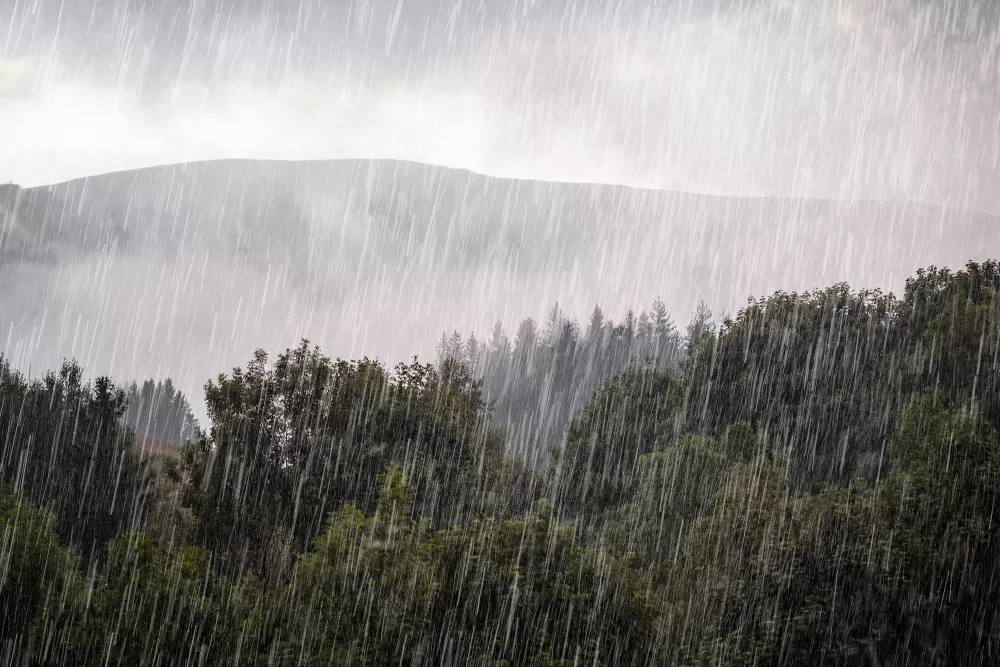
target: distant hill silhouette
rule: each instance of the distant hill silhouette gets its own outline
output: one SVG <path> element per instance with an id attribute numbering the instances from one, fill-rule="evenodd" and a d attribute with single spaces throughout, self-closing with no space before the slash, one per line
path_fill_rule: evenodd
<path id="1" fill-rule="evenodd" d="M 748 296 L 780 289 L 805 289 L 846 280 L 854 286 L 900 290 L 906 277 L 923 265 L 954 266 L 1000 254 L 1000 222 L 996 217 L 917 204 L 733 198 L 605 185 L 509 180 L 441 167 L 386 160 L 292 162 L 236 160 L 165 166 L 104 175 L 31 189 L 5 188 L 0 199 L 0 306 L 8 322 L 0 330 L 0 343 L 19 366 L 51 367 L 64 356 L 78 356 L 87 368 L 124 377 L 173 377 L 179 388 L 197 401 L 206 377 L 243 361 L 253 348 L 281 349 L 305 335 L 336 355 L 376 354 L 392 362 L 419 353 L 428 358 L 442 329 L 487 331 L 497 317 L 511 326 L 522 316 L 542 317 L 556 300 L 566 313 L 584 320 L 597 301 L 617 320 L 630 305 L 647 304 L 659 293 L 676 320 L 684 322 L 700 298 L 718 312 L 737 309 Z"/>

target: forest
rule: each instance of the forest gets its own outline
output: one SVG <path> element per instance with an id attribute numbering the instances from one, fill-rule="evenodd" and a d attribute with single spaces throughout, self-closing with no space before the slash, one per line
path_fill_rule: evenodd
<path id="1" fill-rule="evenodd" d="M 555 310 L 542 326 L 525 319 L 511 339 L 499 324 L 485 339 L 443 334 L 434 363 L 333 359 L 307 341 L 278 353 L 259 351 L 242 366 L 208 380 L 204 387 L 207 422 L 195 423 L 188 400 L 165 381 L 120 385 L 107 376 L 90 379 L 74 361 L 33 380 L 0 357 L 0 648 L 4 664 L 71 665 L 836 665 L 991 665 L 1000 662 L 1000 532 L 995 527 L 1000 480 L 1000 262 L 990 260 L 953 271 L 929 266 L 909 279 L 901 296 L 839 284 L 813 291 L 751 298 L 737 314 L 714 320 L 706 307 L 680 332 L 660 302 L 615 324 L 597 307 L 584 327 Z M 176 457 L 157 454 L 144 445 L 151 440 L 184 443 Z"/>

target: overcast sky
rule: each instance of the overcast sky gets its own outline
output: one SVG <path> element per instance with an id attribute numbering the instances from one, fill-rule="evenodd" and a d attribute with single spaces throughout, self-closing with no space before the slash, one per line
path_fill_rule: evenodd
<path id="1" fill-rule="evenodd" d="M 623 183 L 716 193 L 920 200 L 990 211 L 1000 210 L 998 167 L 998 4 L 990 0 L 681 0 L 453 0 L 358 0 L 351 2 L 252 0 L 229 3 L 206 0 L 7 0 L 0 6 L 0 180 L 32 185 L 145 165 L 229 157 L 278 158 L 394 157 L 462 167 L 494 175 Z"/>

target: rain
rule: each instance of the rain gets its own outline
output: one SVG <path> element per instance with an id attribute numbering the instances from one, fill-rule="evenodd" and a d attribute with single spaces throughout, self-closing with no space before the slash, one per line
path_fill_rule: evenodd
<path id="1" fill-rule="evenodd" d="M 1000 302 L 1000 5 L 986 0 L 1 0 L 0 18 L 0 665 L 1000 665 Z"/>

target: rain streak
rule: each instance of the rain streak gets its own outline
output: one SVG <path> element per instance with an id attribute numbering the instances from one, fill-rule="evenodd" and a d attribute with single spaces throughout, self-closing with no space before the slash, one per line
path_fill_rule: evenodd
<path id="1" fill-rule="evenodd" d="M 0 0 L 0 665 L 388 665 L 441 666 L 1000 665 L 1000 51 L 1000 3 L 981 0 Z"/>

